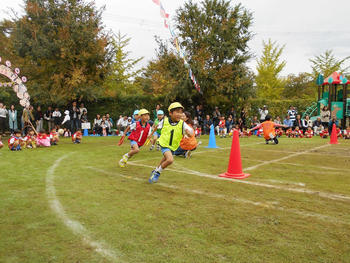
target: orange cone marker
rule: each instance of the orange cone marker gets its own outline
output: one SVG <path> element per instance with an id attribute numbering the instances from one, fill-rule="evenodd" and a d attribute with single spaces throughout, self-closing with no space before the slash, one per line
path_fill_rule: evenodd
<path id="1" fill-rule="evenodd" d="M 219 177 L 222 177 L 236 179 L 242 179 L 246 178 L 250 176 L 250 174 L 243 173 L 242 168 L 242 164 L 240 150 L 239 139 L 239 135 L 237 130 L 234 130 L 233 135 L 231 150 L 228 168 L 227 172 L 219 175 Z"/>
<path id="2" fill-rule="evenodd" d="M 338 140 L 337 135 L 336 127 L 335 123 L 333 123 L 332 132 L 330 138 L 330 144 L 338 144 Z"/>

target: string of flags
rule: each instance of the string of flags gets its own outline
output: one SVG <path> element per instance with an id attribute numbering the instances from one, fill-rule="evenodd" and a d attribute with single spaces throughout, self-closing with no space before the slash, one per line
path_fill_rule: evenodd
<path id="1" fill-rule="evenodd" d="M 154 3 L 160 7 L 160 15 L 164 20 L 164 27 L 168 29 L 171 35 L 174 39 L 174 45 L 180 57 L 184 60 L 184 64 L 187 69 L 188 67 L 189 73 L 189 77 L 193 83 L 197 91 L 201 94 L 202 94 L 202 92 L 199 84 L 191 69 L 189 64 L 186 58 L 185 54 L 181 48 L 178 38 L 172 29 L 172 28 L 169 22 L 169 15 L 165 10 L 160 0 L 152 0 Z"/>

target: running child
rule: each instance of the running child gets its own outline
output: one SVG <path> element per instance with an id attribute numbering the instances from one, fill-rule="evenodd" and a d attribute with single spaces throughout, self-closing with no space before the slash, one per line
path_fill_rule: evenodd
<path id="1" fill-rule="evenodd" d="M 278 144 L 278 139 L 275 132 L 275 127 L 288 127 L 284 125 L 277 124 L 271 121 L 271 116 L 269 115 L 267 115 L 264 122 L 251 129 L 251 131 L 262 128 L 263 130 L 263 135 L 267 145 L 271 139 L 272 140 L 273 140 L 275 144 Z"/>
<path id="2" fill-rule="evenodd" d="M 154 183 L 157 182 L 160 175 L 163 170 L 173 163 L 173 152 L 177 150 L 180 145 L 183 136 L 193 136 L 193 131 L 190 126 L 181 120 L 183 113 L 184 108 L 179 102 L 175 102 L 170 105 L 168 109 L 170 118 L 166 117 L 159 123 L 157 128 L 161 129 L 161 135 L 157 142 L 160 144 L 163 157 L 159 165 L 151 173 L 149 180 L 150 183 Z M 152 134 L 148 137 L 150 138 L 154 135 Z"/>
<path id="3" fill-rule="evenodd" d="M 129 158 L 130 158 L 136 154 L 140 151 L 140 147 L 142 147 L 146 141 L 148 136 L 150 132 L 151 127 L 149 123 L 148 122 L 150 118 L 150 113 L 146 109 L 142 109 L 137 113 L 140 117 L 138 121 L 133 123 L 129 126 L 126 129 L 124 133 L 125 135 L 129 131 L 131 131 L 130 136 L 129 134 L 128 140 L 130 140 L 131 149 L 128 153 L 124 154 L 122 158 L 119 162 L 119 166 L 121 167 L 125 167 Z M 119 146 L 123 143 L 125 136 L 124 134 L 123 137 L 120 139 Z"/>
<path id="4" fill-rule="evenodd" d="M 163 110 L 158 110 L 157 113 L 157 118 L 156 118 L 152 127 L 152 131 L 155 130 L 157 130 L 156 131 L 153 136 L 153 139 L 151 139 L 152 144 L 150 148 L 151 152 L 153 150 L 156 142 L 160 136 L 161 134 L 161 129 L 157 129 L 157 127 L 160 121 L 162 121 L 164 117 L 164 114 Z M 161 150 L 160 149 L 160 147 L 157 143 L 157 151 Z"/>
<path id="5" fill-rule="evenodd" d="M 72 142 L 75 144 L 80 144 L 82 139 L 82 134 L 81 129 L 77 130 L 72 136 Z"/>
<path id="6" fill-rule="evenodd" d="M 21 135 L 21 131 L 17 130 L 15 130 L 13 136 L 10 137 L 8 141 L 8 146 L 11 151 L 20 151 L 21 149 L 22 140 Z"/>

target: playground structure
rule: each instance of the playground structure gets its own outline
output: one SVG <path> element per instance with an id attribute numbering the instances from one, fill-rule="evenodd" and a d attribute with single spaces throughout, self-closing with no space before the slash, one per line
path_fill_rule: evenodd
<path id="1" fill-rule="evenodd" d="M 318 86 L 318 98 L 317 102 L 314 102 L 311 106 L 307 108 L 303 115 L 303 119 L 307 115 L 309 115 L 313 121 L 320 116 L 320 112 L 323 107 L 327 106 L 331 113 L 331 118 L 336 117 L 336 119 L 341 121 L 341 125 L 342 129 L 345 129 L 347 121 L 347 119 L 350 119 L 350 99 L 348 96 L 347 88 L 350 81 L 345 77 L 336 72 L 334 72 L 325 79 L 321 74 L 317 77 L 316 83 Z M 312 115 L 317 114 L 316 117 Z"/>

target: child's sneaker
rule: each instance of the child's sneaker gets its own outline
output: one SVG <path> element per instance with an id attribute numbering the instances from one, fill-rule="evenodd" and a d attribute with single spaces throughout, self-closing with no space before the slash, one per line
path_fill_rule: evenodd
<path id="1" fill-rule="evenodd" d="M 154 145 L 151 145 L 150 149 L 148 150 L 152 151 L 154 149 Z"/>
<path id="2" fill-rule="evenodd" d="M 126 166 L 128 159 L 129 158 L 125 155 L 124 154 L 122 158 L 119 162 L 119 166 L 122 168 L 124 168 Z"/>
<path id="3" fill-rule="evenodd" d="M 156 147 L 157 151 L 160 151 L 160 145 L 157 145 L 157 149 Z"/>
<path id="4" fill-rule="evenodd" d="M 277 137 L 276 137 L 273 139 L 275 144 L 278 144 L 279 143 Z"/>
<path id="5" fill-rule="evenodd" d="M 154 170 L 151 172 L 151 175 L 149 179 L 149 183 L 153 183 L 157 182 L 160 175 L 160 173 Z"/>

